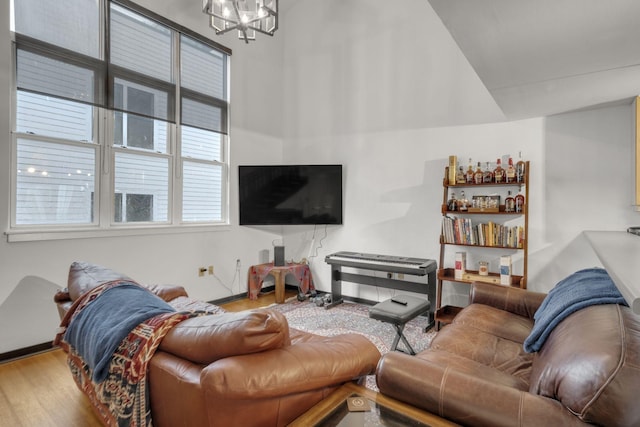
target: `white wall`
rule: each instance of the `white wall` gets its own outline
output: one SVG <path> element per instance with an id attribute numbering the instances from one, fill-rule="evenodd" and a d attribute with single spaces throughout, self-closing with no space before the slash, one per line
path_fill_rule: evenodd
<path id="1" fill-rule="evenodd" d="M 457 155 L 466 166 L 467 157 L 482 161 L 520 152 L 531 164 L 529 243 L 529 289 L 548 292 L 559 279 L 580 268 L 600 264 L 580 234 L 583 229 L 623 229 L 638 221 L 638 214 L 631 211 L 632 146 L 630 104 L 544 118 L 501 123 L 501 115 L 427 2 L 404 0 L 403 7 L 387 8 L 387 2 L 343 2 L 330 0 L 322 2 L 298 1 L 290 11 L 288 23 L 298 36 L 285 38 L 285 76 L 290 85 L 285 86 L 285 160 L 291 162 L 342 163 L 345 170 L 345 225 L 330 226 L 320 248 L 318 236 L 324 236 L 324 227 L 317 229 L 311 268 L 318 288 L 330 290 L 330 272 L 323 258 L 334 251 L 347 250 L 438 259 L 443 173 L 449 155 Z M 284 230 L 288 258 L 299 259 L 308 255 L 314 228 Z M 385 299 L 392 291 L 359 285 L 343 284 L 344 294 L 372 299 Z M 464 304 L 468 285 L 447 286 L 443 303 Z M 364 24 L 364 19 L 380 24 L 386 15 L 385 28 Z M 338 10 L 336 19 L 324 20 Z M 304 16 L 321 17 L 310 22 Z"/>

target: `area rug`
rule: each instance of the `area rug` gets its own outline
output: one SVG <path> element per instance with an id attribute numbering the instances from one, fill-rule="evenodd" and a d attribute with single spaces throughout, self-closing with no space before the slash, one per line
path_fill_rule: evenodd
<path id="1" fill-rule="evenodd" d="M 308 300 L 300 302 L 294 297 L 289 299 L 283 304 L 276 304 L 269 307 L 283 313 L 289 322 L 290 327 L 323 336 L 333 336 L 348 333 L 355 333 L 365 336 L 377 347 L 381 354 L 388 353 L 396 335 L 396 331 L 393 325 L 369 318 L 368 313 L 369 306 L 347 301 L 331 308 L 319 307 L 314 303 Z M 419 352 L 428 348 L 436 332 L 432 329 L 425 333 L 424 329 L 428 323 L 427 317 L 419 316 L 406 324 L 404 334 L 415 351 Z M 367 379 L 367 387 L 377 391 L 374 377 L 370 375 Z M 398 347 L 404 349 L 402 341 Z"/>

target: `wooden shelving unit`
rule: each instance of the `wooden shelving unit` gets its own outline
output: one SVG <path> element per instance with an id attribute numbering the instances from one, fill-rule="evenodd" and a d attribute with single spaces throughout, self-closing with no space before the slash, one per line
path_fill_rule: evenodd
<path id="1" fill-rule="evenodd" d="M 507 251 L 523 251 L 522 271 L 517 274 L 512 274 L 510 286 L 525 289 L 527 285 L 528 237 L 529 176 L 530 164 L 528 160 L 525 164 L 525 177 L 523 182 L 505 183 L 459 184 L 449 183 L 449 167 L 445 168 L 443 183 L 443 200 L 441 210 L 443 217 L 473 217 L 478 216 L 489 217 L 497 222 L 510 220 L 512 217 L 519 216 L 523 218 L 522 225 L 524 232 L 524 236 L 521 247 L 470 244 L 462 243 L 448 243 L 442 233 L 440 237 L 440 255 L 439 264 L 440 268 L 437 272 L 437 290 L 435 320 L 437 329 L 443 324 L 450 323 L 462 308 L 450 305 L 442 306 L 442 292 L 443 284 L 449 282 L 469 284 L 478 279 L 478 271 L 472 270 L 466 270 L 472 277 L 468 280 L 455 278 L 455 272 L 453 267 L 445 266 L 447 251 L 460 247 L 477 248 L 481 250 L 494 251 L 498 250 Z M 480 189 L 487 191 L 508 190 L 512 188 L 521 191 L 525 198 L 525 202 L 521 212 L 507 212 L 504 203 L 500 205 L 498 211 L 491 212 L 487 211 L 476 212 L 462 211 L 453 211 L 448 209 L 448 201 L 450 197 L 450 191 L 457 189 L 463 190 Z M 489 272 L 488 276 L 483 277 L 479 280 L 500 286 L 500 276 L 498 272 Z"/>

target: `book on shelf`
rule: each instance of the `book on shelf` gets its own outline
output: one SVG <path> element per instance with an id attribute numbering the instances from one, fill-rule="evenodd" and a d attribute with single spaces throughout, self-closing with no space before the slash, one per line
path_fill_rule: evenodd
<path id="1" fill-rule="evenodd" d="M 486 246 L 491 247 L 523 248 L 524 237 L 524 228 L 521 226 L 506 226 L 501 224 L 497 224 L 492 221 L 474 225 L 470 218 L 456 218 L 444 216 L 442 222 L 442 233 L 443 243 L 453 244 Z"/>
<path id="2" fill-rule="evenodd" d="M 507 255 L 500 256 L 500 264 L 499 268 L 500 276 L 500 285 L 511 285 L 512 266 L 511 261 L 511 256 Z"/>
<path id="3" fill-rule="evenodd" d="M 454 278 L 458 280 L 463 279 L 463 276 L 466 272 L 466 252 L 456 252 L 455 257 L 455 261 Z"/>

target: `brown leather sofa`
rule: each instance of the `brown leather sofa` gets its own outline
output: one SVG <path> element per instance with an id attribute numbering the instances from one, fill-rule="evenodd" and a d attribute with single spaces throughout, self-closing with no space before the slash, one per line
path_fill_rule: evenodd
<path id="1" fill-rule="evenodd" d="M 146 286 L 153 292 L 180 310 L 189 309 L 207 310 L 216 314 L 190 318 L 179 323 L 164 337 L 149 364 L 148 375 L 151 411 L 154 425 L 171 427 L 188 426 L 284 426 L 306 411 L 344 383 L 362 379 L 374 371 L 381 354 L 372 343 L 360 335 L 350 334 L 332 337 L 322 337 L 289 328 L 285 317 L 276 310 L 260 309 L 237 313 L 226 313 L 217 306 L 189 299 L 184 289 L 178 286 Z M 67 288 L 56 295 L 55 299 L 62 318 L 76 299 L 99 284 L 127 277 L 106 268 L 86 263 L 73 263 L 70 270 Z"/>
<path id="2" fill-rule="evenodd" d="M 523 344 L 534 324 L 533 316 L 546 295 L 517 289 L 474 282 L 471 289 L 470 304 L 439 332 L 428 349 L 412 357 L 396 352 L 388 353 L 380 360 L 376 374 L 377 384 L 382 393 L 463 425 L 496 427 L 581 426 L 592 424 L 606 426 L 640 426 L 640 409 L 637 400 L 640 395 L 640 320 L 628 307 L 612 304 L 590 306 L 573 313 L 558 324 L 537 353 L 524 353 Z"/>

